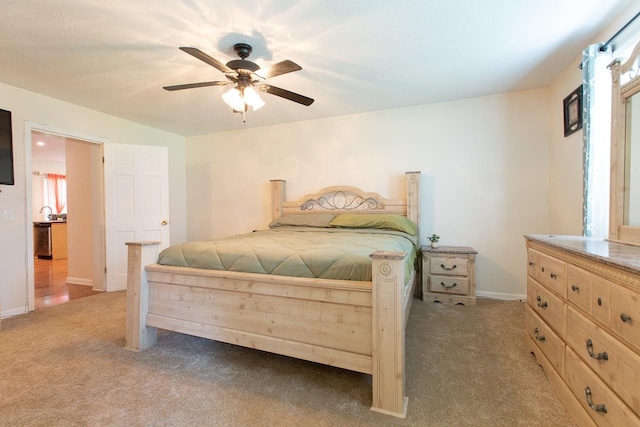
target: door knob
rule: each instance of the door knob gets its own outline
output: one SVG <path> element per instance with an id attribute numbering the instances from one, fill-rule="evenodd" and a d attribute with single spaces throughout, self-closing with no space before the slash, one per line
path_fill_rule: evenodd
<path id="1" fill-rule="evenodd" d="M 164 226 L 168 225 L 168 222 L 165 220 L 164 219 L 161 223 L 162 226 Z"/>

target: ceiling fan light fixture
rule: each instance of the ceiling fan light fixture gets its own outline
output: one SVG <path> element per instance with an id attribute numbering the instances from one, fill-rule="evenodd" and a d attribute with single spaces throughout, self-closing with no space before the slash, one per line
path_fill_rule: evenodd
<path id="1" fill-rule="evenodd" d="M 245 101 L 241 96 L 240 92 L 237 88 L 233 88 L 222 94 L 222 98 L 225 103 L 235 111 L 244 111 L 245 107 Z"/>
<path id="2" fill-rule="evenodd" d="M 244 102 L 248 105 L 252 107 L 254 111 L 258 110 L 266 104 L 260 97 L 256 91 L 252 87 L 248 87 L 244 89 Z"/>
<path id="3" fill-rule="evenodd" d="M 225 103 L 235 111 L 245 111 L 246 109 L 245 105 L 250 106 L 255 111 L 265 105 L 265 103 L 254 89 L 250 87 L 245 87 L 242 94 L 238 88 L 233 88 L 223 94 L 222 98 Z"/>

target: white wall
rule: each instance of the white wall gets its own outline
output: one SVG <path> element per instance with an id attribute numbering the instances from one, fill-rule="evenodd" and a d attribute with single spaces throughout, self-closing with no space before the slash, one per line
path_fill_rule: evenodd
<path id="1" fill-rule="evenodd" d="M 582 82 L 582 72 L 578 67 L 581 60 L 581 54 L 563 72 L 553 83 L 550 87 L 549 125 L 550 130 L 549 145 L 549 210 L 550 225 L 548 233 L 555 234 L 582 235 L 583 202 L 583 130 L 579 130 L 564 138 L 564 122 L 563 99 L 579 86 Z"/>
<path id="2" fill-rule="evenodd" d="M 14 87 L 0 83 L 0 108 L 11 111 L 12 115 L 14 152 L 15 186 L 0 185 L 0 276 L 0 312 L 5 316 L 24 312 L 27 305 L 27 267 L 29 260 L 27 241 L 31 228 L 31 212 L 27 213 L 27 198 L 31 199 L 25 177 L 31 180 L 31 171 L 25 172 L 27 162 L 25 140 L 25 122 L 33 122 L 83 135 L 105 138 L 114 143 L 144 144 L 169 147 L 169 153 L 171 231 L 171 238 L 174 243 L 184 241 L 186 237 L 186 227 L 185 222 L 186 212 L 184 191 L 185 185 L 185 157 L 183 137 L 158 130 Z"/>
<path id="3" fill-rule="evenodd" d="M 94 218 L 92 202 L 92 166 L 96 164 L 96 154 L 101 157 L 100 147 L 96 144 L 67 138 L 65 145 L 65 155 L 68 172 L 67 177 L 67 218 L 68 254 L 67 283 L 90 285 L 97 289 L 104 289 L 98 284 L 94 284 L 94 272 L 93 257 L 94 237 L 92 232 L 94 224 L 102 222 L 100 217 Z"/>
<path id="4" fill-rule="evenodd" d="M 563 99 L 582 83 L 582 72 L 578 67 L 582 59 L 582 52 L 576 52 L 576 56 L 566 68 L 554 81 L 549 88 L 550 96 L 549 121 L 550 125 L 549 150 L 549 211 L 550 225 L 548 233 L 555 234 L 582 235 L 583 180 L 583 130 L 580 130 L 565 138 L 563 128 Z M 637 14 L 640 2 L 635 1 L 603 31 L 593 37 L 591 43 L 602 43 L 607 41 L 621 28 Z M 640 30 L 640 21 L 637 21 L 619 37 L 618 42 L 622 44 L 636 43 L 638 39 L 637 35 Z"/>
<path id="5" fill-rule="evenodd" d="M 289 200 L 331 185 L 353 185 L 391 198 L 404 197 L 404 172 L 421 170 L 421 239 L 435 232 L 441 236 L 441 244 L 471 246 L 477 250 L 477 287 L 480 295 L 518 299 L 526 294 L 526 255 L 523 234 L 546 233 L 549 227 L 548 211 L 548 90 L 542 89 L 385 111 L 187 138 L 187 174 L 188 240 L 205 239 L 265 228 L 270 220 L 269 179 L 286 179 Z"/>

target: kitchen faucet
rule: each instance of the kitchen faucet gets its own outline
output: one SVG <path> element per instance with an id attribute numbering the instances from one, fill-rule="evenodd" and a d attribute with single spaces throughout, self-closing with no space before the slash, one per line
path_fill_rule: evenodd
<path id="1" fill-rule="evenodd" d="M 46 209 L 44 208 L 49 209 L 50 213 L 51 216 L 52 212 L 52 208 L 48 206 L 44 206 L 40 209 L 39 213 L 43 213 L 43 210 Z"/>

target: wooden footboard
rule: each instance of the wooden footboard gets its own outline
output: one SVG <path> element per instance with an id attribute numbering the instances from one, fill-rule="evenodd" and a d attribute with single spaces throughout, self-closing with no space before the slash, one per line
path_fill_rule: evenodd
<path id="1" fill-rule="evenodd" d="M 407 254 L 402 252 L 376 252 L 371 255 L 373 266 L 373 282 L 315 279 L 161 266 L 154 263 L 158 257 L 159 244 L 155 242 L 127 243 L 129 252 L 127 304 L 126 349 L 140 351 L 153 345 L 157 340 L 156 327 L 262 350 L 370 374 L 373 380 L 373 397 L 372 410 L 404 418 L 408 401 L 405 395 L 405 327 L 414 291 L 415 276 L 405 285 L 403 262 Z"/>

